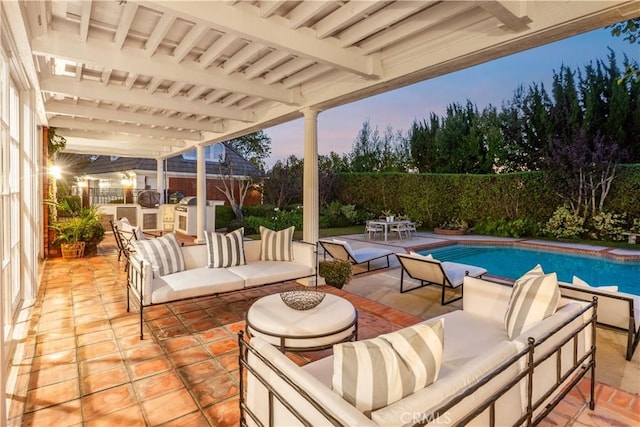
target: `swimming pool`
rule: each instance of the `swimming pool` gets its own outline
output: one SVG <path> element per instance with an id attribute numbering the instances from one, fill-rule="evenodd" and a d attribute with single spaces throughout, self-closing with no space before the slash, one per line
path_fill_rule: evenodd
<path id="1" fill-rule="evenodd" d="M 430 253 L 437 259 L 441 261 L 451 261 L 480 266 L 486 268 L 489 274 L 513 279 L 517 279 L 537 264 L 541 264 L 545 273 L 556 272 L 560 281 L 571 282 L 574 274 L 593 286 L 618 285 L 619 291 L 633 294 L 640 295 L 640 262 L 634 261 L 619 261 L 596 256 L 580 255 L 563 252 L 557 252 L 510 246 L 454 245 L 442 248 L 419 251 L 425 255 Z"/>

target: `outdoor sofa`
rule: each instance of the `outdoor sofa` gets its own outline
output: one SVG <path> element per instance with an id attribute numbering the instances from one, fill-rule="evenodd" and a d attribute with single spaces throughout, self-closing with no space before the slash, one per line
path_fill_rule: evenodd
<path id="1" fill-rule="evenodd" d="M 640 340 L 640 296 L 617 291 L 617 287 L 611 286 L 592 287 L 584 284 L 579 284 L 575 277 L 573 283 L 559 282 L 562 295 L 566 297 L 580 299 L 589 300 L 596 296 L 598 299 L 598 316 L 597 320 L 598 324 L 627 332 L 626 360 L 631 360 Z"/>
<path id="2" fill-rule="evenodd" d="M 258 337 L 252 338 L 249 343 L 239 333 L 241 393 L 240 403 L 241 425 L 382 426 L 443 425 L 529 425 L 539 423 L 588 371 L 591 377 L 590 409 L 594 408 L 595 348 L 595 321 L 596 301 L 588 302 L 561 298 L 555 312 L 510 339 L 505 326 L 505 315 L 512 291 L 511 286 L 466 276 L 462 310 L 454 311 L 418 324 L 433 324 L 443 318 L 444 342 L 440 371 L 434 382 L 403 397 L 399 400 L 371 411 L 361 411 L 334 390 L 336 371 L 344 373 L 343 366 L 334 366 L 337 344 L 332 355 L 300 367 L 271 345 Z M 369 377 L 380 380 L 386 375 L 378 370 Z M 387 335 L 406 333 L 407 328 Z M 369 365 L 365 363 L 362 368 L 366 370 Z"/>
<path id="3" fill-rule="evenodd" d="M 129 310 L 131 294 L 138 303 L 140 312 L 140 336 L 143 337 L 143 311 L 144 307 L 186 299 L 241 290 L 264 285 L 314 276 L 316 272 L 316 245 L 285 239 L 286 250 L 284 256 L 265 256 L 265 239 L 257 240 L 243 240 L 241 235 L 235 240 L 242 247 L 242 253 L 238 253 L 243 259 L 235 262 L 230 255 L 224 260 L 236 265 L 225 267 L 219 267 L 212 264 L 211 253 L 208 244 L 182 246 L 178 245 L 174 235 L 171 233 L 155 239 L 135 242 L 137 247 L 130 257 L 130 265 L 128 277 L 127 308 Z M 145 256 L 145 249 L 140 246 L 149 244 L 154 245 L 154 252 L 159 247 L 168 247 L 166 259 L 159 261 L 149 261 L 152 256 Z M 274 258 L 286 259 L 290 260 L 273 260 Z"/>

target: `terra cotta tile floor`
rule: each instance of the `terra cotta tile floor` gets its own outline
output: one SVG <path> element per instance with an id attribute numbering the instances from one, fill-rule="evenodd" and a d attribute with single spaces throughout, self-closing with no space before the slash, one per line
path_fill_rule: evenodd
<path id="1" fill-rule="evenodd" d="M 244 328 L 244 316 L 251 303 L 262 296 L 298 286 L 293 282 L 214 297 L 203 298 L 153 307 L 145 311 L 145 340 L 139 340 L 139 316 L 136 310 L 126 311 L 125 275 L 113 241 L 109 236 L 100 246 L 98 255 L 76 260 L 51 259 L 44 264 L 39 295 L 29 322 L 29 331 L 20 360 L 15 360 L 13 369 L 17 372 L 15 389 L 8 402 L 10 426 L 217 426 L 238 426 L 238 370 L 236 333 Z M 597 403 L 595 412 L 587 410 L 582 393 L 588 388 L 586 383 L 565 398 L 545 421 L 546 425 L 585 426 L 640 425 L 640 399 L 635 395 L 601 384 L 597 385 Z M 359 338 L 368 338 L 415 323 L 421 319 L 359 296 L 331 288 L 329 290 L 351 300 L 359 312 Z M 290 355 L 299 365 L 326 355 L 326 351 Z"/>

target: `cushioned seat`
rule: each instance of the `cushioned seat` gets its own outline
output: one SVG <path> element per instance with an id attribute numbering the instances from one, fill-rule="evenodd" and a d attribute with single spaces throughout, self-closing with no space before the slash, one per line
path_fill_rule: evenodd
<path id="1" fill-rule="evenodd" d="M 245 283 L 245 287 L 251 287 L 268 283 L 275 283 L 288 280 L 292 277 L 304 277 L 314 275 L 314 270 L 310 266 L 292 262 L 270 261 L 255 261 L 242 265 L 230 267 L 227 270 L 243 279 Z"/>
<path id="2" fill-rule="evenodd" d="M 393 254 L 393 252 L 387 249 L 374 247 L 367 247 L 355 250 L 351 248 L 348 242 L 340 240 L 321 240 L 317 241 L 332 258 L 337 259 L 347 260 L 353 265 L 367 264 L 367 271 L 371 271 L 371 262 L 386 257 L 386 266 L 377 268 L 385 268 L 389 267 L 389 256 Z"/>
<path id="3" fill-rule="evenodd" d="M 151 296 L 151 303 L 156 304 L 188 298 L 196 297 L 213 293 L 217 293 L 243 289 L 245 282 L 244 278 L 237 275 L 226 269 L 216 269 L 215 274 L 211 274 L 212 269 L 205 267 L 201 267 L 182 271 L 154 278 L 152 286 L 153 292 Z"/>
<path id="4" fill-rule="evenodd" d="M 482 267 L 452 262 L 441 262 L 430 257 L 417 254 L 396 253 L 396 255 L 402 267 L 400 286 L 400 292 L 402 293 L 425 286 L 432 285 L 442 286 L 442 296 L 441 303 L 444 305 L 459 300 L 462 296 L 450 300 L 445 303 L 445 291 L 447 287 L 452 288 L 462 288 L 465 276 L 474 277 L 480 277 L 488 271 Z M 405 272 L 409 277 L 420 281 L 420 285 L 409 289 L 404 289 L 404 276 Z"/>

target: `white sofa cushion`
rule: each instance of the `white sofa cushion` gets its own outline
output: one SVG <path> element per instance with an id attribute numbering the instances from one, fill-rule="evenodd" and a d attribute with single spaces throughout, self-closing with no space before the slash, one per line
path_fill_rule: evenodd
<path id="1" fill-rule="evenodd" d="M 204 231 L 204 235 L 206 243 L 208 255 L 208 267 L 213 268 L 223 268 L 233 266 L 242 265 L 246 264 L 243 245 L 244 233 L 244 228 L 240 228 L 226 234 L 206 231 Z"/>
<path id="2" fill-rule="evenodd" d="M 261 245 L 261 255 L 260 259 L 263 261 L 293 261 L 293 255 L 292 240 L 295 229 L 294 225 L 283 230 L 277 231 L 271 230 L 260 225 Z"/>
<path id="3" fill-rule="evenodd" d="M 185 269 L 185 263 L 181 249 L 174 233 L 170 233 L 163 236 L 149 240 L 140 240 L 132 242 L 134 248 L 138 257 L 152 264 L 155 273 L 156 270 L 159 276 L 164 276 L 168 274 L 179 272 Z"/>
<path id="4" fill-rule="evenodd" d="M 545 275 L 539 264 L 535 268 L 526 273 L 520 278 L 515 281 L 505 316 L 505 324 L 509 338 L 512 339 L 520 335 L 524 331 L 536 323 L 550 316 L 555 312 L 561 297 L 556 274 L 557 273 L 553 273 Z"/>
<path id="5" fill-rule="evenodd" d="M 430 384 L 437 379 L 442 360 L 444 328 L 444 320 L 440 319 L 434 322 L 422 323 L 368 340 L 338 344 L 334 346 L 333 390 L 358 409 L 366 413 L 386 406 Z"/>
<path id="6" fill-rule="evenodd" d="M 618 290 L 618 286 L 614 285 L 600 286 L 594 287 L 589 284 L 585 281 L 578 277 L 574 275 L 572 279 L 572 284 L 575 286 L 589 289 L 590 288 L 606 291 L 613 292 L 617 292 Z"/>
<path id="7" fill-rule="evenodd" d="M 296 278 L 300 278 L 313 275 L 314 271 L 311 266 L 291 262 L 273 261 L 255 261 L 239 266 L 229 267 L 228 270 L 245 280 L 245 287 L 250 287 L 289 280 Z"/>
<path id="8" fill-rule="evenodd" d="M 213 270 L 207 267 L 201 267 L 182 271 L 153 279 L 151 301 L 154 304 L 168 302 L 186 298 L 196 297 L 206 295 L 243 289 L 244 287 L 244 279 L 234 274 L 227 269 L 219 269 Z"/>

